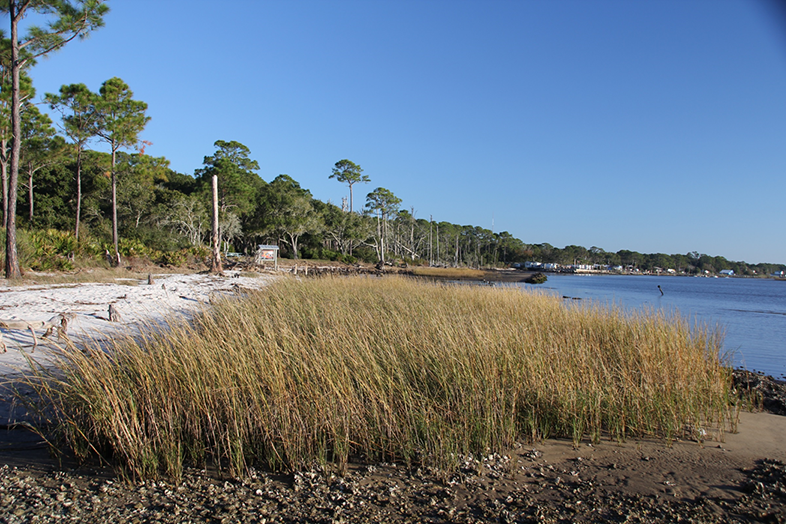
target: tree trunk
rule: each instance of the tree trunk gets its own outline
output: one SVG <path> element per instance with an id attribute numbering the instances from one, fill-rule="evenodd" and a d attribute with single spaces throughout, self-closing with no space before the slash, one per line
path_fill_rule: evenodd
<path id="1" fill-rule="evenodd" d="M 432 266 L 433 264 L 434 259 L 433 254 L 433 239 L 432 234 L 433 224 L 433 220 L 430 219 L 429 236 L 428 256 L 429 258 L 429 266 Z"/>
<path id="2" fill-rule="evenodd" d="M 7 227 L 8 192 L 8 158 L 6 157 L 6 153 L 8 145 L 8 141 L 5 139 L 0 140 L 0 155 L 2 155 L 2 164 L 1 168 L 2 184 L 2 226 L 3 228 Z"/>
<path id="3" fill-rule="evenodd" d="M 75 222 L 75 238 L 78 243 L 79 237 L 79 231 L 81 211 L 81 200 L 82 196 L 81 177 L 81 168 L 82 156 L 81 147 L 77 147 L 77 171 L 76 175 L 77 191 L 76 213 Z"/>
<path id="4" fill-rule="evenodd" d="M 12 132 L 13 137 L 10 162 L 10 177 L 8 187 L 7 228 L 6 235 L 6 279 L 14 279 L 21 277 L 21 273 L 18 260 L 16 240 L 16 210 L 20 147 L 21 128 L 19 92 L 20 88 L 20 76 L 19 49 L 17 23 L 20 17 L 17 11 L 17 5 L 15 1 L 9 1 L 9 15 L 11 22 L 11 38 L 12 44 L 11 48 L 12 86 L 12 105 L 11 110 Z"/>
<path id="5" fill-rule="evenodd" d="M 414 234 L 414 230 L 415 226 L 413 221 L 411 225 L 410 245 L 410 249 L 412 261 L 414 262 L 415 258 L 415 247 Z M 414 213 L 413 216 L 414 218 Z"/>
<path id="6" fill-rule="evenodd" d="M 377 252 L 379 262 L 384 262 L 382 252 L 380 248 L 381 242 L 381 230 L 380 217 L 380 213 L 378 210 L 377 223 L 377 238 L 375 238 L 375 249 Z"/>
<path id="7" fill-rule="evenodd" d="M 385 240 L 386 218 L 383 212 L 382 217 L 381 233 L 380 238 L 381 236 L 380 244 L 381 262 L 385 265 Z"/>
<path id="8" fill-rule="evenodd" d="M 438 264 L 440 259 L 439 236 L 439 227 L 437 223 L 436 228 L 436 260 Z"/>
<path id="9" fill-rule="evenodd" d="M 116 159 L 116 152 L 117 148 L 113 141 L 112 146 L 111 173 L 112 195 L 112 219 L 113 235 L 114 255 L 115 261 L 118 266 L 121 264 L 121 259 L 119 253 L 118 224 L 117 219 L 117 214 L 116 173 L 115 169 Z"/>
<path id="10" fill-rule="evenodd" d="M 27 227 L 32 227 L 32 224 L 34 212 L 34 206 L 33 183 L 33 170 L 28 167 L 28 182 L 29 204 L 29 218 L 30 226 Z"/>
<path id="11" fill-rule="evenodd" d="M 213 259 L 211 268 L 211 272 L 216 273 L 222 273 L 222 268 L 220 248 L 219 229 L 218 183 L 218 177 L 214 174 L 212 178 L 212 235 Z"/>
<path id="12" fill-rule="evenodd" d="M 295 260 L 298 260 L 298 236 L 296 236 L 290 233 L 289 235 L 290 237 L 290 243 L 292 247 L 293 251 L 293 256 Z"/>

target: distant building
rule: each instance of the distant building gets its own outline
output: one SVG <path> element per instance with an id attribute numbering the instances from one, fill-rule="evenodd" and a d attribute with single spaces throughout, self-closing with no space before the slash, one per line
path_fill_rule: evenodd
<path id="1" fill-rule="evenodd" d="M 721 275 L 728 276 L 732 276 L 734 275 L 734 271 L 730 269 L 726 270 L 721 270 L 720 273 Z"/>

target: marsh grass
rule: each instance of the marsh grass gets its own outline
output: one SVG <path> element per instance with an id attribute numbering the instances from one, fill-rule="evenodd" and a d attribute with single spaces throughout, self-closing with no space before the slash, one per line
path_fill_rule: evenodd
<path id="1" fill-rule="evenodd" d="M 412 267 L 409 271 L 413 276 L 434 277 L 450 279 L 482 279 L 486 274 L 486 272 L 482 270 L 467 268 L 448 268 L 426 267 Z"/>
<path id="2" fill-rule="evenodd" d="M 112 348 L 66 349 L 59 353 L 55 371 L 40 370 L 39 391 L 57 417 L 62 438 L 80 456 L 101 455 L 131 477 L 180 476 L 185 465 L 213 465 L 235 474 L 254 464 L 289 471 L 319 462 L 342 470 L 349 460 L 391 460 L 453 468 L 462 455 L 502 451 L 518 440 L 564 437 L 578 441 L 652 436 L 669 440 L 729 424 L 729 372 L 719 354 L 720 338 L 712 329 L 691 327 L 685 319 L 658 312 L 637 313 L 596 306 L 566 306 L 557 298 L 517 290 L 429 284 L 403 278 L 282 279 L 261 292 L 219 301 L 189 322 L 174 321 L 165 329 L 147 329 L 142 337 L 116 341 Z"/>

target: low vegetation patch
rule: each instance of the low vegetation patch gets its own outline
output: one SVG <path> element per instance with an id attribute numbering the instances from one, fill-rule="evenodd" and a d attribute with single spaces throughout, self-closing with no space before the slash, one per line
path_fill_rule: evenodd
<path id="1" fill-rule="evenodd" d="M 410 273 L 415 276 L 432 277 L 451 279 L 465 279 L 482 280 L 486 274 L 486 272 L 477 269 L 463 268 L 448 268 L 426 267 L 414 267 L 410 269 Z"/>
<path id="2" fill-rule="evenodd" d="M 454 468 L 465 455 L 502 451 L 518 440 L 564 437 L 575 440 L 648 436 L 670 438 L 699 435 L 728 423 L 730 376 L 719 353 L 720 338 L 713 330 L 691 327 L 685 319 L 660 313 L 639 314 L 590 305 L 564 304 L 557 298 L 519 290 L 431 284 L 404 278 L 282 279 L 261 292 L 219 301 L 190 322 L 176 322 L 164 330 L 150 330 L 142 338 L 117 341 L 112 349 L 63 350 L 59 355 L 56 372 L 42 373 L 38 388 L 57 417 L 62 438 L 79 456 L 102 455 L 131 477 L 180 476 L 184 466 L 212 464 L 236 474 L 252 464 L 290 471 L 318 462 L 341 469 L 350 460 L 392 460 Z"/>

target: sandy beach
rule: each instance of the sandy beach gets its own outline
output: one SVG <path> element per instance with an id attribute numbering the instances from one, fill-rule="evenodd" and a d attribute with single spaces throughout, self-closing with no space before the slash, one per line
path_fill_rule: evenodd
<path id="1" fill-rule="evenodd" d="M 206 471 L 190 470 L 179 485 L 169 485 L 166 479 L 125 484 L 114 476 L 112 469 L 95 464 L 57 463 L 38 436 L 14 425 L 25 420 L 24 409 L 12 408 L 13 399 L 8 387 L 28 367 L 22 352 L 45 362 L 50 342 L 40 337 L 34 353 L 30 331 L 2 331 L 8 351 L 0 356 L 0 480 L 0 522 L 108 522 L 432 522 L 669 522 L 685 517 L 697 522 L 786 522 L 786 417 L 765 413 L 740 413 L 737 431 L 718 434 L 716 440 L 667 442 L 655 440 L 604 441 L 596 445 L 558 440 L 520 444 L 508 454 L 468 457 L 462 470 L 449 475 L 399 464 L 353 464 L 343 477 L 318 468 L 287 476 L 252 470 L 245 478 L 231 479 Z M 250 277 L 228 272 L 222 278 L 208 275 L 155 275 L 153 285 L 139 274 L 118 283 L 10 286 L 0 283 L 0 320 L 46 321 L 61 312 L 75 315 L 68 329 L 69 337 L 111 337 L 114 330 L 127 330 L 146 323 L 159 323 L 175 315 L 187 315 L 208 304 L 214 294 L 233 294 L 237 288 L 263 288 L 272 276 Z M 108 311 L 110 303 L 119 311 L 121 322 L 109 322 Z"/>

